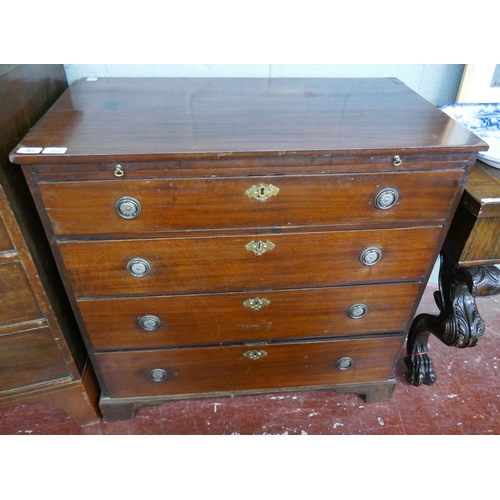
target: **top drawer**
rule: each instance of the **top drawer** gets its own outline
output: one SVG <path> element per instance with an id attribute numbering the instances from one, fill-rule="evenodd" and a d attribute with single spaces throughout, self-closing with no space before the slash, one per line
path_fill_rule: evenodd
<path id="1" fill-rule="evenodd" d="M 79 235 L 125 233 L 134 234 L 198 229 L 313 226 L 371 222 L 386 223 L 409 221 L 441 220 L 445 218 L 462 176 L 463 170 L 379 173 L 353 175 L 343 174 L 268 176 L 225 178 L 210 178 L 92 181 L 40 183 L 41 196 L 56 235 Z"/>

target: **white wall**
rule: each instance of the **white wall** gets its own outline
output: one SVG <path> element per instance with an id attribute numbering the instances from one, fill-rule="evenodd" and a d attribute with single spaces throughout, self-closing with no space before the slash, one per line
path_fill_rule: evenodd
<path id="1" fill-rule="evenodd" d="M 143 64 L 66 64 L 65 68 L 69 84 L 78 79 L 89 77 L 265 77 L 281 78 L 292 77 L 394 77 L 398 78 L 415 91 L 435 105 L 449 104 L 455 101 L 464 66 L 459 64 L 313 64 Z"/>

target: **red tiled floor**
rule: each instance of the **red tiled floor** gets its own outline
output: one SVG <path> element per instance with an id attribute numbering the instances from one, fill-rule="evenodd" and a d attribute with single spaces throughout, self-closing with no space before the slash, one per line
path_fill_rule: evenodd
<path id="1" fill-rule="evenodd" d="M 135 420 L 118 422 L 105 422 L 86 428 L 79 428 L 62 410 L 43 404 L 19 406 L 0 409 L 0 434 L 43 434 L 47 435 L 64 434 L 94 435 L 99 434 L 125 435 L 130 434 L 177 435 L 230 434 L 253 435 L 257 434 L 328 435 L 342 434 L 359 435 L 391 434 L 396 435 L 445 435 L 500 434 L 500 391 L 499 376 L 500 354 L 500 297 L 478 298 L 478 307 L 487 327 L 487 332 L 476 347 L 462 350 L 445 346 L 431 337 L 430 350 L 438 379 L 433 386 L 412 387 L 405 382 L 406 368 L 403 361 L 404 350 L 399 358 L 395 372 L 397 386 L 390 402 L 366 404 L 360 396 L 338 394 L 331 391 L 318 391 L 228 398 L 193 400 L 170 402 L 158 407 L 143 408 L 136 412 Z M 431 312 L 437 310 L 431 295 L 436 287 L 428 287 L 418 312 Z"/>

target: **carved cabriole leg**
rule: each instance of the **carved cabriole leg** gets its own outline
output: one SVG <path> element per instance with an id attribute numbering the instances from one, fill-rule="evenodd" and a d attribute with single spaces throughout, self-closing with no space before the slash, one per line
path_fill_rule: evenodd
<path id="1" fill-rule="evenodd" d="M 440 287 L 439 292 L 433 293 L 436 303 L 440 311 L 439 315 L 422 314 L 417 316 L 412 323 L 408 337 L 405 363 L 409 371 L 408 379 L 410 384 L 417 386 L 424 384 L 430 385 L 434 383 L 437 377 L 431 366 L 431 360 L 428 350 L 428 338 L 431 333 L 447 345 L 462 348 L 475 346 L 484 332 L 484 322 L 479 314 L 473 294 L 473 278 L 467 269 L 454 269 L 442 253 L 439 283 Z"/>

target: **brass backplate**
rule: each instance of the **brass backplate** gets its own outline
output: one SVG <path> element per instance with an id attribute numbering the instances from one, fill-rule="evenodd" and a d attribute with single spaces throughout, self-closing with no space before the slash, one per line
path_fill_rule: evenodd
<path id="1" fill-rule="evenodd" d="M 249 350 L 244 353 L 243 356 L 249 359 L 253 360 L 257 360 L 262 358 L 266 356 L 267 354 L 268 353 L 262 350 Z"/>
<path id="2" fill-rule="evenodd" d="M 251 298 L 243 302 L 243 305 L 248 308 L 253 309 L 251 310 L 257 311 L 264 307 L 269 305 L 270 303 L 269 299 L 263 298 Z"/>
<path id="3" fill-rule="evenodd" d="M 279 192 L 279 188 L 270 184 L 258 184 L 260 185 L 255 185 L 248 189 L 245 193 L 249 198 L 253 198 L 259 201 L 264 202 L 272 196 L 276 196 Z"/>
<path id="4" fill-rule="evenodd" d="M 264 254 L 265 252 L 270 251 L 274 249 L 276 245 L 270 241 L 263 242 L 262 240 L 258 241 L 259 242 L 252 241 L 245 245 L 245 248 L 249 251 L 254 253 L 255 255 L 260 256 Z"/>

